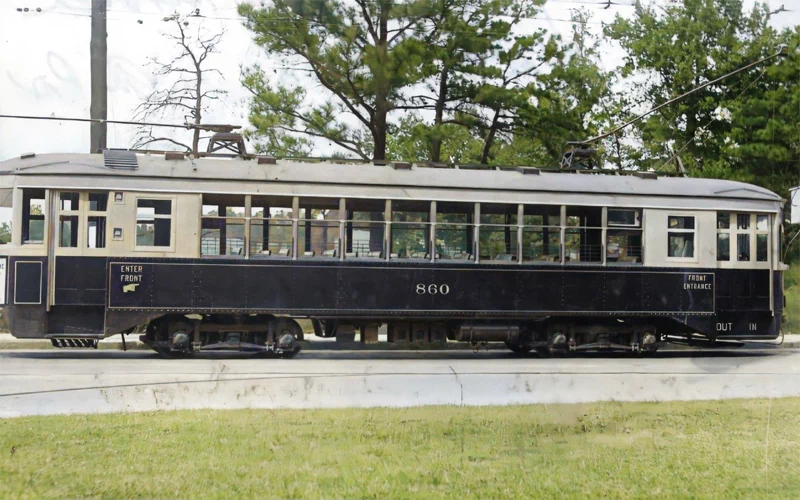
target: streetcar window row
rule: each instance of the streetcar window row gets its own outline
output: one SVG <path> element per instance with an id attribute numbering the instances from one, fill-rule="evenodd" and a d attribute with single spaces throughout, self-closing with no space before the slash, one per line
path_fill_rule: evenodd
<path id="1" fill-rule="evenodd" d="M 589 207 L 526 205 L 491 203 L 470 203 L 405 200 L 379 200 L 210 195 L 202 195 L 200 254 L 204 257 L 230 256 L 260 258 L 398 259 L 428 261 L 532 262 L 558 264 L 567 263 L 601 263 L 641 265 L 643 261 L 642 210 Z"/>
<path id="2" fill-rule="evenodd" d="M 645 210 L 637 208 L 362 199 L 352 199 L 290 196 L 205 194 L 200 197 L 199 255 L 208 258 L 218 257 L 306 259 L 351 259 L 512 263 L 623 265 L 642 265 L 644 261 L 644 240 Z M 123 240 L 123 224 L 114 223 L 113 236 L 108 217 L 109 193 L 104 191 L 55 191 L 50 209 L 56 211 L 56 246 L 64 248 L 106 249 L 108 239 Z M 716 212 L 716 260 L 721 263 L 769 262 L 771 218 L 768 214 Z M 134 251 L 174 251 L 177 235 L 175 213 L 178 196 L 150 196 L 144 193 L 131 197 L 135 208 Z M 648 235 L 648 243 L 656 245 L 654 255 L 676 262 L 697 262 L 700 223 L 696 215 L 677 212 L 665 216 L 662 243 Z M 25 244 L 40 244 L 45 240 L 47 209 L 46 190 L 26 187 L 22 190 L 21 241 Z M 115 193 L 115 206 L 122 202 L 122 194 Z"/>

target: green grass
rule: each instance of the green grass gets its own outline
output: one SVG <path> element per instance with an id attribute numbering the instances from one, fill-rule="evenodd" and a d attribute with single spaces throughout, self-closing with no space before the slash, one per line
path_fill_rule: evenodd
<path id="1" fill-rule="evenodd" d="M 30 417 L 0 420 L 0 498 L 15 498 L 471 498 L 658 498 L 783 499 L 800 497 L 800 399 L 487 407 L 431 407 L 404 409 L 182 411 L 91 416 Z"/>
<path id="2" fill-rule="evenodd" d="M 782 328 L 785 333 L 800 334 L 800 263 L 794 263 L 784 274 L 784 292 L 786 299 L 786 305 L 784 318 Z"/>

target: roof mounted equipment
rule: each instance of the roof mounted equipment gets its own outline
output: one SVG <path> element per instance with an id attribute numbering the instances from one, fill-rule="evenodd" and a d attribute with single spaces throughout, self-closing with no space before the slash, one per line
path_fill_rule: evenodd
<path id="1" fill-rule="evenodd" d="M 246 147 L 242 133 L 232 131 L 241 127 L 233 125 L 203 125 L 203 128 L 214 132 L 208 143 L 207 152 L 212 153 L 223 150 L 232 152 L 231 156 L 243 156 L 247 155 Z"/>

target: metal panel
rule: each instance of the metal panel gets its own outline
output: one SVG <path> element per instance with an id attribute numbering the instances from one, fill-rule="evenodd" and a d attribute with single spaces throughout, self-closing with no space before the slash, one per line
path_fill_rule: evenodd
<path id="1" fill-rule="evenodd" d="M 107 259 L 103 257 L 57 256 L 56 260 L 54 282 L 54 305 L 97 305 L 101 306 L 105 304 Z"/>
<path id="2" fill-rule="evenodd" d="M 634 193 L 629 194 L 566 192 L 540 192 L 519 189 L 497 190 L 482 189 L 478 186 L 461 188 L 447 187 L 422 187 L 343 185 L 316 184 L 303 181 L 297 183 L 254 181 L 121 177 L 111 178 L 98 176 L 69 176 L 68 175 L 17 176 L 18 187 L 36 187 L 77 190 L 107 189 L 111 190 L 177 194 L 182 193 L 219 193 L 245 195 L 258 195 L 376 199 L 382 200 L 391 199 L 436 200 L 440 202 L 474 202 L 495 203 L 499 198 L 508 203 L 520 203 L 542 205 L 610 206 L 633 208 L 644 208 L 709 210 L 777 213 L 781 208 L 780 200 L 721 198 L 699 196 L 691 199 L 669 195 L 656 196 Z"/>
<path id="3" fill-rule="evenodd" d="M 714 312 L 714 274 L 677 271 L 652 271 L 641 269 L 582 269 L 574 267 L 547 268 L 512 265 L 505 266 L 402 264 L 321 262 L 301 261 L 293 263 L 277 262 L 244 263 L 238 262 L 149 262 L 145 261 L 111 262 L 109 274 L 109 307 L 126 309 L 231 310 L 243 311 L 264 310 L 315 314 L 350 315 L 473 317 L 506 315 L 557 314 L 666 314 L 677 313 L 710 314 Z"/>
<path id="4" fill-rule="evenodd" d="M 14 262 L 15 266 L 14 277 L 14 304 L 22 304 L 37 305 L 42 304 L 43 264 L 41 261 L 18 261 Z"/>
<path id="5" fill-rule="evenodd" d="M 313 183 L 329 185 L 328 191 L 335 191 L 330 185 L 370 186 L 396 186 L 402 188 L 465 189 L 513 191 L 660 196 L 699 198 L 706 197 L 762 200 L 780 202 L 779 196 L 761 187 L 734 181 L 710 179 L 663 177 L 653 180 L 632 176 L 588 175 L 542 171 L 540 175 L 525 175 L 515 170 L 435 168 L 421 168 L 416 166 L 410 170 L 399 170 L 352 163 L 317 161 L 281 160 L 275 165 L 257 165 L 254 161 L 239 160 L 199 159 L 192 162 L 170 162 L 159 156 L 137 156 L 139 169 L 135 171 L 98 171 L 98 156 L 83 154 L 44 154 L 31 159 L 11 159 L 0 163 L 0 169 L 10 171 L 24 166 L 23 175 L 55 174 L 67 177 L 85 175 L 173 179 L 177 187 L 189 181 L 209 180 L 216 183 L 234 180 L 292 184 Z M 113 155 L 130 153 L 124 152 L 108 152 Z M 114 183 L 106 179 L 105 185 Z"/>

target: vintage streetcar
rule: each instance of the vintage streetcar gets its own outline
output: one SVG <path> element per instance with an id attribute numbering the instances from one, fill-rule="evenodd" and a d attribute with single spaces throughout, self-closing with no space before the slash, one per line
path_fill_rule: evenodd
<path id="1" fill-rule="evenodd" d="M 0 163 L 1 206 L 13 208 L 11 243 L 1 247 L 2 302 L 11 333 L 17 338 L 48 338 L 58 347 L 96 347 L 98 339 L 133 332 L 163 356 L 218 349 L 256 351 L 292 356 L 304 334 L 295 318 L 310 318 L 317 335 L 349 340 L 359 331 L 363 340 L 373 341 L 384 324 L 389 342 L 504 342 L 515 352 L 539 351 L 546 353 L 596 349 L 654 351 L 664 341 L 704 342 L 711 346 L 726 340 L 764 340 L 779 337 L 783 304 L 780 250 L 783 199 L 771 191 L 746 183 L 639 173 L 618 176 L 595 172 L 556 172 L 530 168 L 472 168 L 403 163 L 361 164 L 343 161 L 277 160 L 268 157 L 191 159 L 179 153 L 139 154 L 128 151 L 106 151 L 102 154 L 29 154 Z"/>

